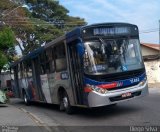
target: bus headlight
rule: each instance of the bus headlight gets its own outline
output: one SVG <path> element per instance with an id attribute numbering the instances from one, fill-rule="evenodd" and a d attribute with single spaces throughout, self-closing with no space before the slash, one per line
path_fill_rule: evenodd
<path id="1" fill-rule="evenodd" d="M 104 94 L 108 92 L 108 90 L 103 88 L 98 87 L 94 85 L 86 85 L 85 90 L 85 92 L 89 92 L 94 91 L 98 93 Z"/>
<path id="2" fill-rule="evenodd" d="M 94 91 L 95 91 L 99 93 L 103 94 L 107 93 L 108 90 L 103 88 L 95 87 Z"/>
<path id="3" fill-rule="evenodd" d="M 146 82 L 147 81 L 147 77 L 145 77 L 144 80 L 142 80 L 139 84 L 139 86 L 143 86 Z"/>

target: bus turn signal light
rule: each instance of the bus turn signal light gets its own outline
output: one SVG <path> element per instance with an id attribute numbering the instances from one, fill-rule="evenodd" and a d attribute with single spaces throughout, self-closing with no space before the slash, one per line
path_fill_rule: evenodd
<path id="1" fill-rule="evenodd" d="M 106 84 L 98 85 L 98 87 L 106 89 L 111 89 L 117 87 L 117 82 L 112 83 Z"/>
<path id="2" fill-rule="evenodd" d="M 84 92 L 87 93 L 91 92 L 92 90 L 92 88 L 87 86 L 87 87 L 84 88 Z"/>

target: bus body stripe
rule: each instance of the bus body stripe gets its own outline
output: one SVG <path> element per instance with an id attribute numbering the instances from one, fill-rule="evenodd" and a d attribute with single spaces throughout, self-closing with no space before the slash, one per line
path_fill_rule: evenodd
<path id="1" fill-rule="evenodd" d="M 84 80 L 85 84 L 93 85 L 103 88 L 109 89 L 117 87 L 122 87 L 123 86 L 124 87 L 132 85 L 137 84 L 142 81 L 146 78 L 146 74 L 144 72 L 142 75 L 128 79 L 122 80 L 111 82 L 101 82 L 90 79 L 85 77 Z"/>

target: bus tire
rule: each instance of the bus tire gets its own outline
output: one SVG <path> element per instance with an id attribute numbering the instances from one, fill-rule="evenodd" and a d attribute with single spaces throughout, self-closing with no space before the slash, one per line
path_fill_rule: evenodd
<path id="1" fill-rule="evenodd" d="M 30 102 L 26 93 L 27 92 L 24 92 L 23 97 L 23 98 L 25 105 L 28 105 L 26 106 L 30 105 Z"/>
<path id="2" fill-rule="evenodd" d="M 60 100 L 60 110 L 64 110 L 67 114 L 72 114 L 73 112 L 73 108 L 70 104 L 69 98 L 66 92 L 63 92 L 63 93 Z"/>

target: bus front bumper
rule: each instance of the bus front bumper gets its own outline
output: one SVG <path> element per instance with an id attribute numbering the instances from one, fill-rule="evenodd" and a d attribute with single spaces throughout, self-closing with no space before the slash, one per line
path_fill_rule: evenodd
<path id="1" fill-rule="evenodd" d="M 130 99 L 146 96 L 148 93 L 148 87 L 147 80 L 143 86 L 135 85 L 137 86 L 135 86 L 122 89 L 117 90 L 109 91 L 105 94 L 101 94 L 94 92 L 90 92 L 88 96 L 88 106 L 91 107 L 97 107 L 109 105 L 114 104 L 125 101 L 132 100 Z M 126 94 L 129 93 L 132 95 L 128 97 L 122 97 L 123 94 Z"/>

